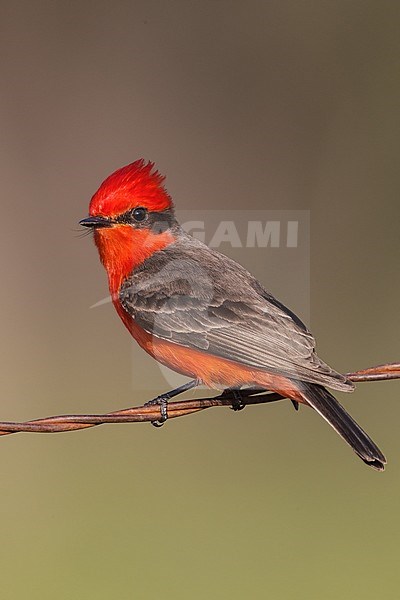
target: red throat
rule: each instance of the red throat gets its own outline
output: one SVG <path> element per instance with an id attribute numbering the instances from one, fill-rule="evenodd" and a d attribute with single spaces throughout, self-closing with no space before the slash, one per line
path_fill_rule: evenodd
<path id="1" fill-rule="evenodd" d="M 116 296 L 123 281 L 131 272 L 153 254 L 158 251 L 164 248 L 176 240 L 170 231 L 158 234 L 154 234 L 151 230 L 145 229 L 135 229 L 128 225 L 120 225 L 120 226 L 96 230 L 94 237 L 96 245 L 98 249 L 101 261 L 105 268 L 108 275 L 110 292 L 114 301 L 117 300 Z"/>

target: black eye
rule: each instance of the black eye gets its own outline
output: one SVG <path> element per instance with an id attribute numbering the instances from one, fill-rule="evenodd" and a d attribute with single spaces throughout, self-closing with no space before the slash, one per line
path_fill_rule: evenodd
<path id="1" fill-rule="evenodd" d="M 135 221 L 140 222 L 144 221 L 147 217 L 147 209 L 142 207 L 137 207 L 139 208 L 134 209 L 132 213 L 132 215 Z"/>

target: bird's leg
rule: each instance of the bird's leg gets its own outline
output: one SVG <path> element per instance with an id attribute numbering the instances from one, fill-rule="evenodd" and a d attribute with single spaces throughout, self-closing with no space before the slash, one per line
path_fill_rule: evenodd
<path id="1" fill-rule="evenodd" d="M 250 389 L 250 388 L 242 390 L 240 388 L 230 387 L 223 390 L 219 397 L 225 397 L 227 396 L 232 397 L 231 402 L 231 406 L 232 410 L 237 411 L 243 410 L 246 405 L 245 401 L 245 397 L 257 391 L 262 391 L 262 389 L 254 388 Z"/>
<path id="2" fill-rule="evenodd" d="M 224 398 L 227 396 L 232 397 L 231 406 L 233 411 L 239 411 L 246 407 L 246 398 L 256 394 L 267 393 L 271 393 L 271 400 L 266 400 L 270 402 L 274 402 L 285 398 L 274 393 L 268 392 L 265 388 L 255 387 L 250 387 L 242 389 L 238 388 L 230 387 L 223 390 L 219 397 L 220 398 Z M 296 411 L 300 410 L 299 409 L 299 403 L 295 400 L 290 399 Z"/>
<path id="3" fill-rule="evenodd" d="M 161 427 L 165 422 L 168 418 L 168 412 L 167 408 L 168 404 L 168 400 L 180 394 L 201 384 L 201 380 L 196 379 L 188 382 L 168 392 L 162 394 L 154 399 L 149 401 L 144 404 L 144 406 L 155 405 L 160 405 L 160 419 L 151 422 L 153 426 L 157 427 Z"/>

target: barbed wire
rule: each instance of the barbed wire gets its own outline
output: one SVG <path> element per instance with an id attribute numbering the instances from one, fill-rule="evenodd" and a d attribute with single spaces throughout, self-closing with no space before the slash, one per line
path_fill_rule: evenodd
<path id="1" fill-rule="evenodd" d="M 154 422 L 162 417 L 161 406 L 157 404 L 147 404 L 103 414 L 60 415 L 23 422 L 0 422 L 0 435 L 7 435 L 20 432 L 47 433 L 54 433 L 80 430 L 108 423 L 114 423 Z M 231 406 L 237 399 L 237 394 L 232 390 L 227 390 L 215 397 L 168 402 L 168 419 L 189 415 L 215 406 Z M 395 379 L 400 379 L 400 363 L 390 363 L 346 374 L 347 378 L 354 382 L 377 381 Z M 274 402 L 285 399 L 285 397 L 273 392 L 263 392 L 256 388 L 240 389 L 240 395 L 246 406 Z"/>

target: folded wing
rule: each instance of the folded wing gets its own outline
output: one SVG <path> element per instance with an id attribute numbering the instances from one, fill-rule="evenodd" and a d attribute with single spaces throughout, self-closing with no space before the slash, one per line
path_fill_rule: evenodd
<path id="1" fill-rule="evenodd" d="M 329 386 L 337 390 L 351 391 L 354 385 L 319 359 L 315 352 L 315 340 L 302 322 L 288 309 L 262 288 L 255 278 L 240 265 L 183 233 L 175 243 L 155 254 L 141 265 L 121 286 L 120 295 L 121 304 L 143 329 L 157 337 L 272 373 L 277 372 L 297 380 Z"/>

